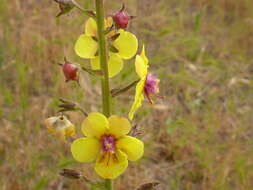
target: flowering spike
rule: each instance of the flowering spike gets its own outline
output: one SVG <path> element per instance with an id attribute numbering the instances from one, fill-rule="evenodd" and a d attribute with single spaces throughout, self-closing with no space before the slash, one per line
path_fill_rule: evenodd
<path id="1" fill-rule="evenodd" d="M 130 18 L 127 13 L 128 12 L 123 11 L 125 10 L 125 7 L 123 3 L 121 10 L 114 14 L 113 17 L 114 22 L 117 28 L 126 29 L 128 25 Z"/>

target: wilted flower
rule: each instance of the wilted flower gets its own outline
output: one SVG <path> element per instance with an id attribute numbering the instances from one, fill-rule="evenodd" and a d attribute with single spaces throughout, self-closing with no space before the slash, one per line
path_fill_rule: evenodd
<path id="1" fill-rule="evenodd" d="M 75 5 L 74 6 L 73 0 L 53 0 L 59 4 L 60 11 L 56 17 L 58 17 L 69 12 L 73 9 Z"/>
<path id="2" fill-rule="evenodd" d="M 125 171 L 128 165 L 128 160 L 135 161 L 142 157 L 144 150 L 144 146 L 143 142 L 133 137 L 127 135 L 131 129 L 131 124 L 126 118 L 114 115 L 110 116 L 108 119 L 101 113 L 94 112 L 89 114 L 87 118 L 83 121 L 82 126 L 82 132 L 86 137 L 77 139 L 72 143 L 71 147 L 71 151 L 73 156 L 77 161 L 82 162 L 92 162 L 96 159 L 95 170 L 101 177 L 108 179 L 113 179 L 117 177 Z"/>
<path id="3" fill-rule="evenodd" d="M 119 34 L 116 39 L 109 41 L 109 45 L 111 48 L 109 53 L 108 68 L 110 78 L 116 75 L 122 70 L 123 66 L 123 59 L 130 59 L 136 54 L 138 46 L 138 41 L 135 35 L 129 32 L 120 29 L 120 30 L 110 32 L 106 36 L 108 40 L 112 35 Z M 80 35 L 75 45 L 75 51 L 77 55 L 83 58 L 91 59 L 91 66 L 93 70 L 99 70 L 100 68 L 99 60 L 99 56 L 97 56 L 98 47 L 97 36 L 97 26 L 96 22 L 93 18 L 89 18 L 86 23 L 85 28 L 85 34 Z M 110 17 L 105 20 L 105 29 L 112 27 L 112 18 Z M 114 49 L 114 51 L 111 50 Z"/>
<path id="4" fill-rule="evenodd" d="M 61 116 L 57 116 L 51 117 L 45 120 L 45 124 L 49 132 L 54 134 L 60 138 L 61 140 L 65 141 L 66 137 L 71 137 L 75 136 L 75 126 L 66 118 L 67 117 L 63 115 Z"/>
<path id="5" fill-rule="evenodd" d="M 113 20 L 117 28 L 119 28 L 126 29 L 128 25 L 130 17 L 128 15 L 126 11 L 125 13 L 125 6 L 123 5 L 120 11 L 119 11 L 113 15 Z"/>
<path id="6" fill-rule="evenodd" d="M 136 88 L 135 98 L 129 113 L 129 117 L 132 121 L 134 115 L 138 108 L 142 105 L 142 101 L 144 100 L 144 94 L 146 95 L 150 103 L 153 103 L 150 96 L 155 95 L 159 92 L 158 83 L 159 85 L 159 80 L 153 76 L 154 75 L 148 73 L 148 62 L 149 62 L 145 54 L 145 49 L 144 45 L 142 51 L 141 55 L 137 55 L 136 57 L 135 64 L 136 71 L 139 77 L 140 77 L 140 81 L 137 83 Z"/>

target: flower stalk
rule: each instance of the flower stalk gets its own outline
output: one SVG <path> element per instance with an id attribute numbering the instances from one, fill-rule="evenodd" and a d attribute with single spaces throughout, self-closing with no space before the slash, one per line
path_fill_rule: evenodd
<path id="1" fill-rule="evenodd" d="M 103 114 L 107 117 L 109 117 L 111 113 L 110 96 L 111 96 L 109 84 L 108 62 L 108 57 L 107 53 L 106 40 L 104 30 L 104 5 L 103 0 L 95 0 L 96 11 L 97 27 L 98 36 L 99 56 L 100 66 L 103 73 L 103 76 L 101 80 L 102 94 L 102 102 Z M 106 190 L 113 190 L 113 184 L 112 180 L 108 179 L 105 179 L 105 183 L 104 186 Z"/>
<path id="2" fill-rule="evenodd" d="M 100 65 L 104 75 L 103 76 L 101 80 L 102 92 L 102 98 L 103 110 L 103 114 L 108 117 L 110 116 L 110 95 L 109 78 L 108 67 L 107 52 L 106 41 L 104 31 L 104 7 L 103 0 L 97 0 L 95 1 L 96 7 L 96 11 L 97 17 L 96 15 L 97 21 L 97 25 L 98 39 L 99 53 L 99 57 Z"/>

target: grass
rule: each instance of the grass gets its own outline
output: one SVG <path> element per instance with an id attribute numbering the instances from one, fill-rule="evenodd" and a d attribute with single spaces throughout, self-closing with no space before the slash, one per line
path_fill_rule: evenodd
<path id="1" fill-rule="evenodd" d="M 253 41 L 253 2 L 249 0 L 194 0 L 190 1 L 162 0 L 132 0 L 127 2 L 127 8 L 130 13 L 138 16 L 131 24 L 129 29 L 137 35 L 141 42 L 145 42 L 152 72 L 161 79 L 160 94 L 167 97 L 163 100 L 157 98 L 153 107 L 147 103 L 139 110 L 135 121 L 140 127 L 146 146 L 144 158 L 137 164 L 132 162 L 126 173 L 116 180 L 116 190 L 133 189 L 144 182 L 161 181 L 160 189 L 191 190 L 249 190 L 253 189 L 253 140 L 252 118 L 253 110 L 252 51 Z M 0 7 L 0 148 L 0 189 L 5 190 L 80 189 L 85 189 L 86 185 L 79 182 L 63 179 L 57 174 L 61 168 L 76 168 L 82 170 L 88 178 L 97 179 L 90 164 L 79 164 L 73 161 L 68 146 L 49 136 L 43 124 L 43 120 L 57 111 L 57 97 L 62 97 L 78 102 L 88 111 L 96 111 L 101 109 L 100 99 L 99 82 L 85 74 L 81 75 L 81 88 L 72 83 L 64 83 L 64 78 L 56 63 L 63 61 L 63 57 L 67 56 L 69 60 L 89 65 L 88 61 L 78 58 L 73 51 L 73 45 L 78 35 L 83 32 L 85 17 L 80 18 L 80 12 L 74 11 L 67 16 L 55 19 L 58 9 L 54 2 L 37 2 L 30 0 L 24 2 L 1 0 Z M 133 90 L 113 100 L 113 111 L 126 116 L 133 98 Z M 121 75 L 112 81 L 112 87 L 128 83 L 136 79 L 132 59 L 126 65 Z M 78 127 L 83 118 L 80 113 L 68 113 L 69 117 Z M 120 2 L 107 1 L 107 12 L 111 13 L 120 7 Z M 81 3 L 88 8 L 92 7 L 91 2 L 82 0 Z"/>

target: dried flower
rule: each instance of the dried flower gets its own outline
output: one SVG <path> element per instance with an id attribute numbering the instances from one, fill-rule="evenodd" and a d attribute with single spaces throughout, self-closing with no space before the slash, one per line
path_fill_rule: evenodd
<path id="1" fill-rule="evenodd" d="M 57 116 L 51 117 L 45 120 L 45 124 L 49 132 L 54 134 L 60 138 L 61 140 L 65 141 L 66 139 L 66 137 L 71 137 L 75 136 L 75 126 L 65 117 L 67 116 L 62 115 L 61 116 Z"/>
<path id="2" fill-rule="evenodd" d="M 128 165 L 128 160 L 135 161 L 141 158 L 143 154 L 144 150 L 144 146 L 143 142 L 133 137 L 127 135 L 131 129 L 131 124 L 126 118 L 114 115 L 110 116 L 108 119 L 101 113 L 94 112 L 89 114 L 87 118 L 83 121 L 82 126 L 82 131 L 86 138 L 80 138 L 74 141 L 71 146 L 71 151 L 73 156 L 77 161 L 82 162 L 91 162 L 96 160 L 95 171 L 102 177 L 108 179 L 113 179 L 117 177 L 125 171 Z"/>

